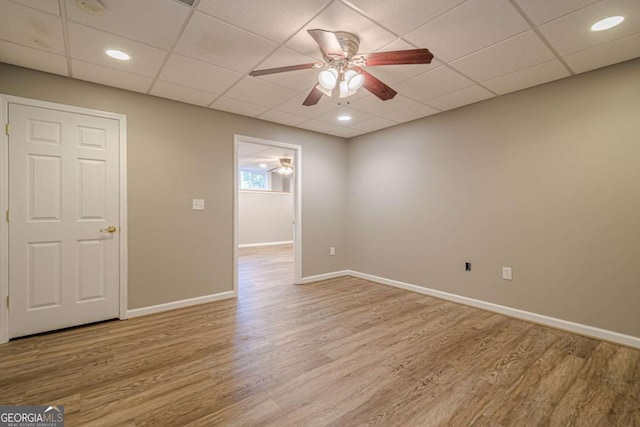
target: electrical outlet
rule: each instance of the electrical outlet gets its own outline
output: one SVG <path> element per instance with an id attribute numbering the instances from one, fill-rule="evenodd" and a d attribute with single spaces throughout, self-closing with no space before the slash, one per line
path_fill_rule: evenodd
<path id="1" fill-rule="evenodd" d="M 502 278 L 505 280 L 512 280 L 512 268 L 508 267 L 502 267 Z"/>
<path id="2" fill-rule="evenodd" d="M 205 200 L 203 199 L 193 199 L 192 202 L 192 210 L 198 210 L 202 211 L 205 210 Z"/>
<path id="3" fill-rule="evenodd" d="M 335 256 L 335 247 L 330 247 L 330 256 Z"/>

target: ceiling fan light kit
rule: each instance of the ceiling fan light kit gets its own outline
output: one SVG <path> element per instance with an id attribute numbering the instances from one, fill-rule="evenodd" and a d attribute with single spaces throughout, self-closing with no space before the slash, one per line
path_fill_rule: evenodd
<path id="1" fill-rule="evenodd" d="M 429 64 L 434 56 L 426 49 L 414 49 L 398 51 L 363 54 L 358 54 L 359 44 L 359 38 L 351 33 L 340 31 L 335 32 L 318 29 L 306 30 L 319 46 L 325 62 L 304 64 L 252 71 L 250 75 L 255 77 L 270 74 L 307 69 L 322 69 L 318 75 L 318 81 L 302 104 L 308 107 L 317 104 L 324 95 L 328 97 L 342 99 L 350 97 L 363 87 L 383 101 L 391 99 L 398 93 L 361 67 L 366 67 L 386 65 L 419 64 Z"/>

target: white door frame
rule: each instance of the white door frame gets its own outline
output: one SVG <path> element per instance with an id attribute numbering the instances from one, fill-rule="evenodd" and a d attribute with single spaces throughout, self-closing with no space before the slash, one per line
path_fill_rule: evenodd
<path id="1" fill-rule="evenodd" d="M 9 313 L 5 301 L 9 294 L 8 249 L 8 223 L 4 217 L 7 210 L 9 201 L 8 196 L 9 180 L 8 145 L 9 138 L 4 128 L 8 121 L 8 111 L 10 103 L 51 109 L 67 112 L 114 119 L 119 120 L 119 166 L 120 222 L 119 289 L 119 319 L 127 319 L 127 291 L 128 287 L 127 242 L 128 231 L 127 224 L 127 151 L 126 128 L 126 115 L 119 114 L 20 97 L 0 94 L 0 123 L 2 127 L 0 153 L 0 211 L 2 215 L 0 223 L 0 343 L 8 342 L 9 332 Z"/>
<path id="2" fill-rule="evenodd" d="M 295 182 L 294 189 L 294 240 L 294 278 L 295 284 L 302 284 L 302 216 L 301 211 L 302 173 L 302 146 L 298 145 L 252 137 L 234 134 L 234 165 L 233 170 L 234 176 L 233 180 L 234 188 L 233 251 L 233 293 L 237 298 L 238 292 L 238 240 L 239 218 L 238 200 L 239 190 L 239 162 L 238 147 L 240 143 L 246 142 L 275 147 L 286 148 L 294 151 Z"/>

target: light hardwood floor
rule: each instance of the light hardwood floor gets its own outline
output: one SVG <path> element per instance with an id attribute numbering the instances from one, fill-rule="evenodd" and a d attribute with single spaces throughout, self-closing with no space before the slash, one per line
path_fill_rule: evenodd
<path id="1" fill-rule="evenodd" d="M 335 426 L 370 425 L 393 426 L 549 426 L 640 426 L 640 351 L 555 330 L 496 314 L 349 277 L 300 286 L 293 285 L 291 246 L 241 249 L 239 299 L 223 301 L 125 321 L 116 321 L 18 340 L 0 346 L 0 404 L 65 404 L 67 426 L 86 425 L 212 425 Z"/>

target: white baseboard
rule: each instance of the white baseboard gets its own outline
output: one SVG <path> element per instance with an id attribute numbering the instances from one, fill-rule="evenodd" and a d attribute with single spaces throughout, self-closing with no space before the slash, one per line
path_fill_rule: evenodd
<path id="1" fill-rule="evenodd" d="M 324 280 L 331 279 L 343 276 L 350 275 L 351 272 L 348 270 L 341 270 L 343 271 L 338 271 L 327 273 L 311 276 L 303 277 L 300 284 L 305 284 L 319 281 Z"/>
<path id="2" fill-rule="evenodd" d="M 454 302 L 463 304 L 498 313 L 539 324 L 602 340 L 640 349 L 640 338 L 586 325 L 547 316 L 509 307 L 483 301 L 445 292 L 418 286 L 394 280 L 355 271 L 347 270 L 346 274 L 374 282 L 407 290 Z"/>
<path id="3" fill-rule="evenodd" d="M 293 243 L 292 239 L 291 241 L 281 241 L 267 242 L 259 243 L 239 244 L 237 248 L 255 247 L 266 246 L 271 246 L 289 244 L 293 244 Z"/>
<path id="4" fill-rule="evenodd" d="M 187 299 L 151 306 L 129 310 L 127 312 L 127 318 L 133 318 L 158 313 L 171 310 L 202 304 L 237 297 L 233 290 L 216 294 L 208 295 Z"/>

